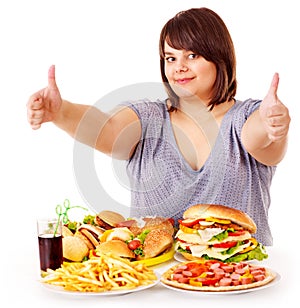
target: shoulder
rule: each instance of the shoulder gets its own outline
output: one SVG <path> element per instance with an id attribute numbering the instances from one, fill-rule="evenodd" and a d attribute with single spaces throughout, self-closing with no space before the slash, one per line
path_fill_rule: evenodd
<path id="1" fill-rule="evenodd" d="M 262 100 L 254 99 L 250 98 L 248 99 L 243 101 L 239 100 L 236 100 L 236 102 L 234 106 L 233 107 L 233 111 L 234 113 L 240 115 L 238 116 L 243 116 L 245 120 L 256 110 L 258 109 Z"/>
<path id="2" fill-rule="evenodd" d="M 128 101 L 121 104 L 131 109 L 137 114 L 140 119 L 147 119 L 155 117 L 160 117 L 165 118 L 165 116 L 167 112 L 166 102 L 161 100 L 152 101 L 147 99 L 142 99 L 144 100 Z"/>

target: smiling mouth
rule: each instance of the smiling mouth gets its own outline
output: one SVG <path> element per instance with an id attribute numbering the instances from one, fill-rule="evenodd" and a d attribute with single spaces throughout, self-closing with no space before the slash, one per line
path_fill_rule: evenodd
<path id="1" fill-rule="evenodd" d="M 177 78 L 176 83 L 182 85 L 189 83 L 193 78 L 183 78 L 182 79 L 178 79 Z"/>

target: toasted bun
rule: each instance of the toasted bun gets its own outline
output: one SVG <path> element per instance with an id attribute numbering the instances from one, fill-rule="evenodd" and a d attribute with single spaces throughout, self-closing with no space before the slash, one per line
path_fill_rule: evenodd
<path id="1" fill-rule="evenodd" d="M 122 215 L 116 212 L 112 211 L 105 210 L 105 211 L 100 212 L 96 215 L 95 216 L 95 223 L 99 225 L 101 228 L 106 229 L 110 229 L 114 227 L 116 227 L 117 224 L 126 220 Z"/>
<path id="2" fill-rule="evenodd" d="M 148 233 L 146 237 L 143 245 L 144 257 L 145 259 L 152 258 L 157 256 L 172 246 L 173 242 L 173 238 L 171 234 L 168 231 L 159 229 L 154 229 Z"/>
<path id="3" fill-rule="evenodd" d="M 63 225 L 62 228 L 62 236 L 64 237 L 69 236 L 73 236 L 73 233 L 72 232 L 67 226 Z"/>
<path id="4" fill-rule="evenodd" d="M 185 211 L 183 215 L 183 219 L 198 218 L 205 218 L 212 217 L 222 219 L 228 219 L 237 224 L 241 226 L 252 234 L 256 232 L 257 228 L 255 222 L 246 213 L 236 209 L 226 206 L 222 205 L 210 204 L 198 204 L 193 206 L 192 206 Z"/>
<path id="5" fill-rule="evenodd" d="M 99 244 L 96 248 L 96 251 L 101 254 L 112 254 L 120 257 L 131 258 L 135 258 L 135 255 L 133 251 L 129 249 L 126 243 L 120 240 L 111 240 Z"/>
<path id="6" fill-rule="evenodd" d="M 63 257 L 68 260 L 78 262 L 82 261 L 84 257 L 88 255 L 89 250 L 87 246 L 84 241 L 80 238 L 72 235 L 73 236 L 67 236 L 62 238 L 63 244 Z"/>
<path id="7" fill-rule="evenodd" d="M 143 222 L 142 225 L 140 221 L 137 221 L 132 224 L 130 228 L 129 228 L 131 232 L 137 235 L 141 233 L 146 230 L 157 230 L 155 229 L 163 230 L 167 232 L 172 235 L 174 234 L 174 228 L 171 222 L 167 219 L 163 217 L 146 217 L 142 218 Z"/>

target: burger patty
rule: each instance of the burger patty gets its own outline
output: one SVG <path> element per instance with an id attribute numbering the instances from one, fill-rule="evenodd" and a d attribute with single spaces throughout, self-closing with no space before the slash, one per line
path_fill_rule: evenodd
<path id="1" fill-rule="evenodd" d="M 98 226 L 106 230 L 112 229 L 114 227 L 110 225 L 104 221 L 97 217 L 95 219 Z"/>

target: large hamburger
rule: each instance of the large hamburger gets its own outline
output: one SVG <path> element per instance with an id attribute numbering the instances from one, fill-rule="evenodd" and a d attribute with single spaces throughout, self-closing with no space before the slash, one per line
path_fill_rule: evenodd
<path id="1" fill-rule="evenodd" d="M 183 255 L 187 260 L 204 259 L 213 259 L 220 260 L 224 262 L 237 262 L 245 260 L 262 260 L 268 257 L 262 244 L 258 243 L 256 239 L 251 234 L 256 233 L 257 228 L 255 222 L 245 213 L 236 209 L 221 205 L 198 204 L 189 208 L 184 212 L 182 220 L 179 220 L 179 229 L 175 236 L 175 250 Z"/>

